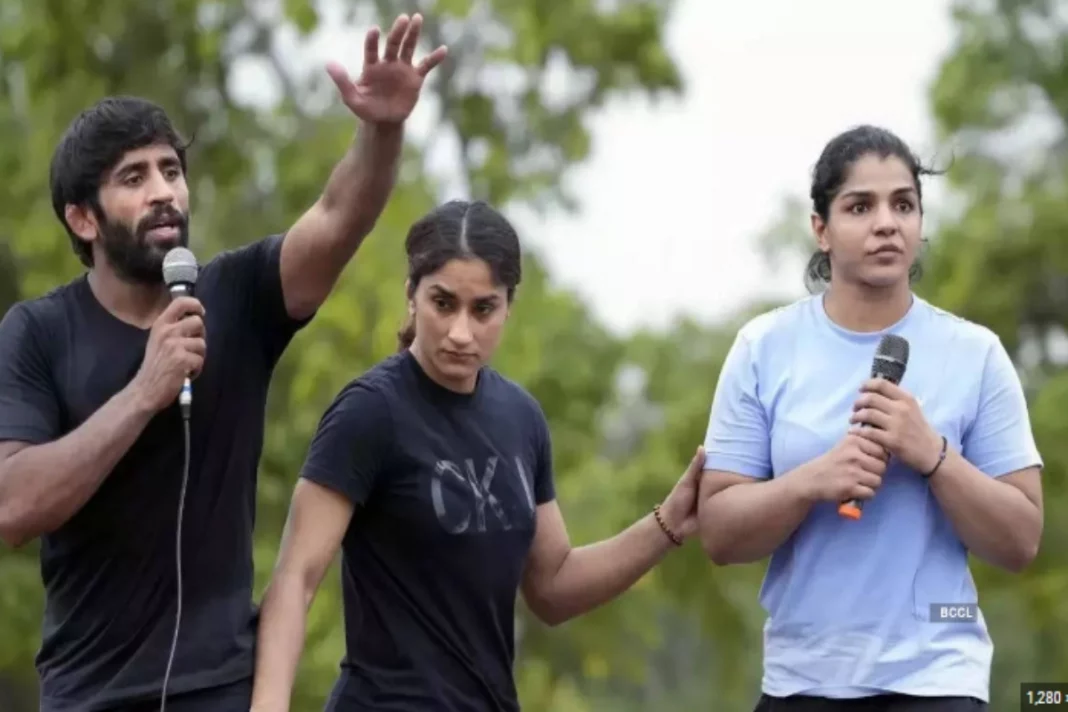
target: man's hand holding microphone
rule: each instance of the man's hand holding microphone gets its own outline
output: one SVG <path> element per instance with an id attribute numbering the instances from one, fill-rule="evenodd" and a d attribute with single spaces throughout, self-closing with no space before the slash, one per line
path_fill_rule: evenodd
<path id="1" fill-rule="evenodd" d="M 195 379 L 202 370 L 206 353 L 206 340 L 203 305 L 192 296 L 181 296 L 174 299 L 160 315 L 152 326 L 141 367 L 131 383 L 141 401 L 153 412 L 161 411 L 177 400 L 186 378 Z"/>

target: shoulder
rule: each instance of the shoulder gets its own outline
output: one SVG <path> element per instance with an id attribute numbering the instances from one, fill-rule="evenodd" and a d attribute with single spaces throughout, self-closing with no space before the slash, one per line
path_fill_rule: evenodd
<path id="1" fill-rule="evenodd" d="M 44 339 L 53 333 L 57 333 L 57 329 L 68 320 L 75 302 L 79 299 L 79 279 L 75 281 L 59 286 L 38 297 L 17 302 L 11 306 L 0 321 L 6 333 Z"/>
<path id="2" fill-rule="evenodd" d="M 933 305 L 917 297 L 920 307 L 926 312 L 929 329 L 943 339 L 949 342 L 949 346 L 974 361 L 979 354 L 988 355 L 991 351 L 1004 349 L 1001 340 L 997 333 L 988 327 Z"/>
<path id="3" fill-rule="evenodd" d="M 268 235 L 247 244 L 223 250 L 201 265 L 201 271 L 212 271 L 221 267 L 230 267 L 247 263 L 251 266 L 278 258 L 285 233 L 278 233 Z"/>
<path id="4" fill-rule="evenodd" d="M 533 425 L 540 428 L 546 424 L 547 420 L 540 402 L 523 386 L 492 368 L 485 367 L 482 377 L 486 379 L 485 388 L 485 394 L 494 406 L 503 408 L 508 412 L 521 413 L 530 418 Z"/>
<path id="5" fill-rule="evenodd" d="M 398 386 L 405 378 L 404 360 L 402 354 L 394 354 L 381 361 L 347 383 L 339 392 L 335 398 L 335 403 L 346 402 L 357 402 L 388 407 L 393 396 L 398 395 Z"/>
<path id="6" fill-rule="evenodd" d="M 799 329 L 803 329 L 813 309 L 819 306 L 819 294 L 799 299 L 793 302 L 764 312 L 746 321 L 737 332 L 736 344 L 747 351 L 753 359 L 763 354 L 791 346 Z"/>

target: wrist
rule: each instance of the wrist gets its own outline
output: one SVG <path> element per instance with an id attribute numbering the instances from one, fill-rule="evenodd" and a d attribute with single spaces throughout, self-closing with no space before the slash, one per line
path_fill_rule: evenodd
<path id="1" fill-rule="evenodd" d="M 820 498 L 815 482 L 820 460 L 814 461 L 804 464 L 785 474 L 782 479 L 784 488 L 789 499 L 808 505 L 815 504 Z"/>
<path id="2" fill-rule="evenodd" d="M 683 539 L 679 533 L 678 523 L 672 521 L 670 515 L 661 504 L 656 504 L 653 509 L 653 513 L 654 523 L 660 531 L 664 541 L 669 545 L 680 546 L 683 544 Z"/>
<path id="3" fill-rule="evenodd" d="M 131 414 L 135 417 L 148 420 L 155 414 L 156 410 L 149 397 L 146 390 L 141 384 L 136 376 L 121 393 L 125 405 Z"/>
<path id="4" fill-rule="evenodd" d="M 933 439 L 933 443 L 928 449 L 928 453 L 933 452 L 935 455 L 928 454 L 924 467 L 920 472 L 921 476 L 925 479 L 931 478 L 942 466 L 948 452 L 948 443 L 947 438 L 936 433 L 932 433 Z"/>

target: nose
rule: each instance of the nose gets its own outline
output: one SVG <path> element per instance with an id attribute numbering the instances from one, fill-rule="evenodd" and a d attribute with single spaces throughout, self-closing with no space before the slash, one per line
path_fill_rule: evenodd
<path id="1" fill-rule="evenodd" d="M 448 334 L 448 339 L 460 349 L 467 347 L 473 340 L 473 335 L 470 326 L 470 321 L 466 312 L 461 312 L 452 322 Z"/>
<path id="2" fill-rule="evenodd" d="M 173 203 L 176 198 L 174 187 L 159 170 L 151 172 L 151 174 L 147 185 L 149 201 L 153 204 L 166 203 Z"/>
<path id="3" fill-rule="evenodd" d="M 898 231 L 898 224 L 897 217 L 894 213 L 890 205 L 885 203 L 881 203 L 875 213 L 874 221 L 874 229 L 875 233 L 881 236 L 892 236 Z"/>

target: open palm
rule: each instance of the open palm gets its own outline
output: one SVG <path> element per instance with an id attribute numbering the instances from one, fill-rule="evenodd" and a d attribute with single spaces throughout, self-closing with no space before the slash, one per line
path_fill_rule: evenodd
<path id="1" fill-rule="evenodd" d="M 423 21 L 421 15 L 415 14 L 410 18 L 406 15 L 398 16 L 389 33 L 383 55 L 379 57 L 379 28 L 373 27 L 366 35 L 364 47 L 364 64 L 361 75 L 354 82 L 343 67 L 336 63 L 328 64 L 326 70 L 338 89 L 344 104 L 361 120 L 373 123 L 400 123 L 406 120 L 417 102 L 424 80 L 428 73 L 443 61 L 447 54 L 447 47 L 441 46 L 428 55 L 417 65 L 412 64 Z"/>

